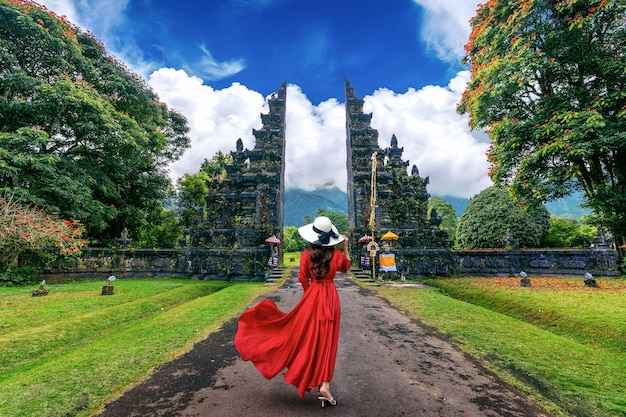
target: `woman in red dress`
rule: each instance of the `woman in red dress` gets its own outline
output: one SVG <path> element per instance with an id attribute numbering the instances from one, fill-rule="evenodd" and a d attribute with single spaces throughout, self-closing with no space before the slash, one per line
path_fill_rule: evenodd
<path id="1" fill-rule="evenodd" d="M 350 267 L 347 239 L 339 233 L 328 217 L 320 216 L 313 223 L 299 228 L 299 235 L 312 244 L 302 253 L 298 278 L 304 289 L 303 296 L 291 312 L 285 313 L 279 310 L 272 300 L 263 300 L 252 308 L 244 312 L 239 319 L 239 325 L 235 338 L 235 344 L 243 360 L 252 362 L 265 378 L 271 379 L 286 368 L 285 381 L 297 387 L 300 398 L 313 388 L 318 388 L 323 407 L 326 403 L 336 406 L 336 402 L 330 392 L 330 384 L 334 371 L 337 352 L 340 318 L 340 299 L 334 284 L 335 272 L 347 272 Z M 343 251 L 333 247 L 341 242 Z"/>

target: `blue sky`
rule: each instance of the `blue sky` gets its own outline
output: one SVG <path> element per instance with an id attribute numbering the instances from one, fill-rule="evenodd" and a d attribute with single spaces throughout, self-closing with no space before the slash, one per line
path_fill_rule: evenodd
<path id="1" fill-rule="evenodd" d="M 95 35 L 110 52 L 143 77 L 163 101 L 186 116 L 190 123 L 192 148 L 171 167 L 172 178 L 197 172 L 203 159 L 212 157 L 218 150 L 225 152 L 233 150 L 239 137 L 249 149 L 255 145 L 252 130 L 261 128 L 260 113 L 267 112 L 266 97 L 278 89 L 283 81 L 288 81 L 287 114 L 287 186 L 309 189 L 322 185 L 346 186 L 344 80 L 349 78 L 358 96 L 365 98 L 365 111 L 373 113 L 372 126 L 379 130 L 381 147 L 388 146 L 393 133 L 405 150 L 403 158 L 418 166 L 421 175 L 430 177 L 430 194 L 470 197 L 490 185 L 485 154 L 488 144 L 486 136 L 467 127 L 467 117 L 456 114 L 455 107 L 470 75 L 461 63 L 464 45 L 469 34 L 469 22 L 479 2 L 472 0 L 200 0 L 188 1 L 150 0 L 44 0 L 38 2 Z"/>

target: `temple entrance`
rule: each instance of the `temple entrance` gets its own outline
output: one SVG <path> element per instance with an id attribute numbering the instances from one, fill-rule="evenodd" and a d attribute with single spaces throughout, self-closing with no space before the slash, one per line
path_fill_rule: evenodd
<path id="1" fill-rule="evenodd" d="M 284 221 L 285 136 L 287 96 L 287 86 L 285 81 L 278 91 L 268 98 L 269 113 L 261 115 L 262 129 L 253 131 L 256 140 L 253 150 L 244 149 L 241 139 L 237 140 L 236 151 L 231 152 L 233 163 L 227 167 L 225 179 L 211 183 L 202 222 L 190 235 L 192 247 L 209 251 L 214 264 L 200 260 L 202 268 L 233 275 L 262 276 L 271 249 L 264 241 L 273 235 L 282 240 Z M 393 135 L 390 148 L 381 149 L 378 144 L 378 132 L 370 126 L 372 115 L 363 113 L 363 99 L 357 97 L 350 81 L 345 81 L 348 216 L 352 240 L 369 233 L 376 239 L 391 229 L 398 237 L 397 247 L 411 248 L 443 247 L 446 240 L 431 219 L 427 219 L 427 204 L 429 195 L 425 189 L 429 179 L 420 177 L 416 166 L 407 174 L 408 161 L 402 161 L 403 148 L 398 147 L 398 139 Z M 280 264 L 282 254 L 277 257 Z"/>

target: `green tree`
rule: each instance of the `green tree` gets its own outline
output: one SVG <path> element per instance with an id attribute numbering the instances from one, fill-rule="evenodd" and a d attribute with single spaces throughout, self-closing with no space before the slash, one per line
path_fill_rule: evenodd
<path id="1" fill-rule="evenodd" d="M 125 227 L 135 239 L 141 225 L 157 220 L 170 181 L 165 168 L 172 161 L 177 160 L 189 144 L 187 123 L 183 116 L 167 108 L 141 78 L 129 71 L 124 65 L 108 54 L 98 40 L 62 18 L 30 1 L 0 0 L 0 106 L 0 189 L 11 190 L 24 194 L 25 199 L 63 217 L 79 220 L 85 225 L 88 237 L 104 243 L 111 242 Z"/>
<path id="2" fill-rule="evenodd" d="M 536 200 L 544 202 L 570 194 L 574 190 L 582 190 L 599 223 L 612 231 L 619 244 L 623 244 L 626 233 L 626 70 L 626 3 L 622 0 L 490 0 L 481 5 L 471 23 L 472 29 L 466 52 L 472 75 L 458 108 L 460 112 L 469 114 L 471 127 L 488 131 L 492 141 L 488 156 L 492 166 L 490 174 L 495 183 L 510 185 L 510 193 L 521 203 Z"/>
<path id="3" fill-rule="evenodd" d="M 177 180 L 177 188 L 178 192 L 177 196 L 178 214 L 183 227 L 188 229 L 194 226 L 202 217 L 203 211 L 206 207 L 206 202 L 205 198 L 209 191 L 210 186 L 217 185 L 225 179 L 227 166 L 233 163 L 232 156 L 219 151 L 210 159 L 205 159 L 202 164 L 198 173 L 194 174 L 185 174 Z"/>
<path id="4" fill-rule="evenodd" d="M 182 225 L 178 220 L 174 211 L 170 210 L 162 209 L 159 216 L 156 220 L 141 227 L 138 234 L 137 243 L 133 242 L 135 247 L 154 248 L 175 248 L 179 246 L 179 242 L 182 237 Z"/>
<path id="5" fill-rule="evenodd" d="M 323 208 L 319 208 L 316 213 L 316 217 L 325 216 L 329 218 L 335 227 L 336 227 L 340 234 L 344 234 L 344 235 L 348 233 L 349 225 L 349 221 L 347 215 L 343 213 L 330 211 Z"/>
<path id="6" fill-rule="evenodd" d="M 206 173 L 212 182 L 214 180 L 220 182 L 224 180 L 226 175 L 226 166 L 232 165 L 233 161 L 232 155 L 229 153 L 223 153 L 219 151 L 210 159 L 205 159 L 201 166 L 200 171 Z"/>
<path id="7" fill-rule="evenodd" d="M 441 220 L 439 227 L 442 230 L 446 230 L 450 239 L 455 240 L 456 238 L 456 232 L 458 221 L 457 213 L 453 207 L 443 199 L 439 197 L 431 197 L 428 201 L 428 210 L 427 214 L 428 218 L 431 218 L 432 211 L 435 210 L 437 218 Z"/>
<path id="8" fill-rule="evenodd" d="M 302 251 L 308 247 L 309 243 L 300 236 L 298 232 L 298 228 L 294 226 L 288 226 L 284 228 L 283 235 L 283 248 L 284 252 L 298 252 Z"/>
<path id="9" fill-rule="evenodd" d="M 195 174 L 185 174 L 177 180 L 178 190 L 178 212 L 181 223 L 185 228 L 189 228 L 196 224 L 199 219 L 202 215 L 202 211 L 206 206 L 205 198 L 209 190 L 208 185 L 210 178 L 206 172 L 201 171 Z"/>
<path id="10" fill-rule="evenodd" d="M 583 222 L 576 218 L 551 216 L 550 223 L 550 227 L 543 239 L 543 245 L 547 247 L 589 247 L 593 242 L 597 235 L 597 228 Z"/>
<path id="11" fill-rule="evenodd" d="M 457 245 L 461 248 L 469 249 L 490 248 L 501 248 L 506 246 L 507 233 L 522 247 L 539 247 L 543 237 L 549 228 L 549 213 L 543 204 L 521 210 L 519 206 L 513 202 L 509 194 L 502 186 L 491 186 L 469 200 L 467 207 L 459 221 L 457 229 Z"/>

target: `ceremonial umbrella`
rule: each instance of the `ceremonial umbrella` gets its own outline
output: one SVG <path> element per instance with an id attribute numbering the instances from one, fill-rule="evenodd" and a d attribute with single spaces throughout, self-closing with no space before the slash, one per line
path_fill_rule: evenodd
<path id="1" fill-rule="evenodd" d="M 398 235 L 397 235 L 390 231 L 386 232 L 381 238 L 381 240 L 398 240 Z"/>
<path id="2" fill-rule="evenodd" d="M 281 243 L 281 241 L 274 235 L 272 235 L 272 236 L 266 239 L 265 238 L 265 243 L 275 244 L 280 245 Z"/>
<path id="3" fill-rule="evenodd" d="M 358 239 L 358 243 L 361 243 L 368 242 L 372 241 L 372 237 L 368 235 L 365 235 Z"/>

